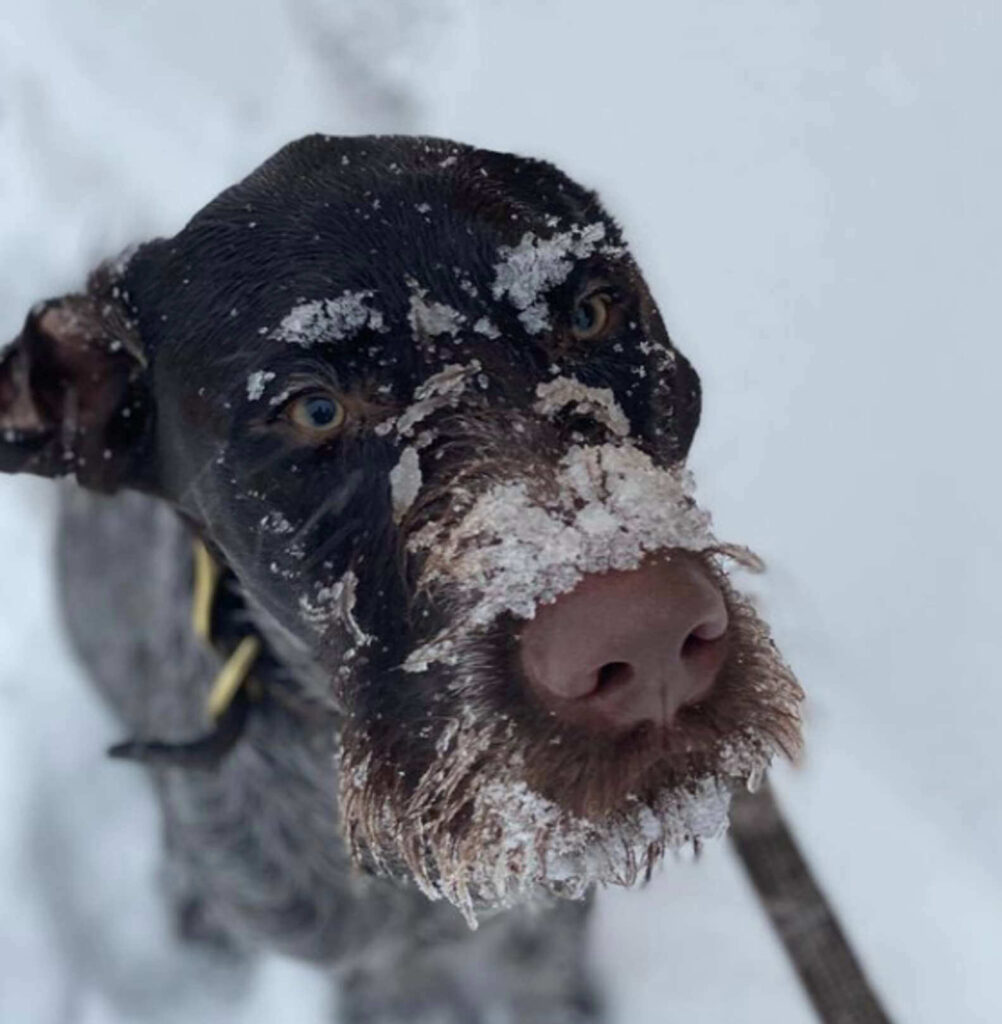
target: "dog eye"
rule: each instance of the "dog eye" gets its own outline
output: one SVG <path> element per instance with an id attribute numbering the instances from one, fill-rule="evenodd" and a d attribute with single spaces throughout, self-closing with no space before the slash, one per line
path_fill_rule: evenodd
<path id="1" fill-rule="evenodd" d="M 343 425 L 345 418 L 345 409 L 339 402 L 326 393 L 312 393 L 299 396 L 293 399 L 286 408 L 286 415 L 292 424 L 303 431 L 320 438 L 333 434 Z"/>
<path id="2" fill-rule="evenodd" d="M 611 296 L 604 292 L 594 292 L 579 299 L 574 308 L 571 319 L 571 333 L 576 340 L 587 341 L 594 340 L 603 334 L 610 322 Z"/>

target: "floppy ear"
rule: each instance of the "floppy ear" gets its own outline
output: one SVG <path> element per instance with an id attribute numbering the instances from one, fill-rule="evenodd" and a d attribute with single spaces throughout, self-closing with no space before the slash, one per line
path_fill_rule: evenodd
<path id="1" fill-rule="evenodd" d="M 148 428 L 149 405 L 145 382 L 145 361 L 135 330 L 116 299 L 106 301 L 98 294 L 72 295 L 39 304 L 31 311 L 19 336 L 0 355 L 0 472 L 28 472 L 51 477 L 74 474 L 83 486 L 111 492 L 135 476 Z"/>

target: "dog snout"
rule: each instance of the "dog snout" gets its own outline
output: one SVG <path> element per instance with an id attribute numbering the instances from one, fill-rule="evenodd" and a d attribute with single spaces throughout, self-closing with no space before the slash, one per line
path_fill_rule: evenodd
<path id="1" fill-rule="evenodd" d="M 722 592 L 694 554 L 675 550 L 668 555 L 649 556 L 637 569 L 590 575 L 556 601 L 538 608 L 535 616 L 521 632 L 520 657 L 524 675 L 539 700 L 560 719 L 600 732 L 613 733 L 650 721 L 657 728 L 671 728 L 679 711 L 698 703 L 710 695 L 727 655 L 728 615 Z"/>

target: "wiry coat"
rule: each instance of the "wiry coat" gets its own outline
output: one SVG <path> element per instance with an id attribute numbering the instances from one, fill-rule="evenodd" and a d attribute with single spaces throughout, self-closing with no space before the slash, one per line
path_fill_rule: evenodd
<path id="1" fill-rule="evenodd" d="M 599 1005 L 586 956 L 586 902 L 507 912 L 472 933 L 450 905 L 430 902 L 417 889 L 361 873 L 351 865 L 337 819 L 335 747 L 337 716 L 322 700 L 306 701 L 293 709 L 271 699 L 250 718 L 245 739 L 213 772 L 154 767 L 152 773 L 163 814 L 166 882 L 180 936 L 238 953 L 270 948 L 335 966 L 345 1024 L 439 1021 L 579 1022 L 596 1019 Z M 162 502 L 132 493 L 109 498 L 69 487 L 64 493 L 57 552 L 64 614 L 73 642 L 91 676 L 122 721 L 123 733 L 183 741 L 205 730 L 204 702 L 221 660 L 196 639 L 191 628 L 192 573 L 191 534 Z M 311 691 L 306 671 L 294 683 L 303 695 Z"/>
<path id="2" fill-rule="evenodd" d="M 754 559 L 715 541 L 682 466 L 699 420 L 699 378 L 672 343 L 641 274 L 597 198 L 548 164 L 434 139 L 315 137 L 292 144 L 207 206 L 175 238 L 156 240 L 93 274 L 86 292 L 38 305 L 0 361 L 0 471 L 74 476 L 86 490 L 67 494 L 60 538 L 61 591 L 73 641 L 130 738 L 141 739 L 163 810 L 169 884 L 181 932 L 233 950 L 272 947 L 339 968 L 349 1020 L 576 1022 L 599 1016 L 583 953 L 588 897 L 596 882 L 633 884 L 670 849 L 721 831 L 731 788 L 761 774 L 773 753 L 797 747 L 799 689 L 751 608 L 728 586 L 721 558 Z M 689 566 L 727 611 L 727 634 L 715 637 L 722 666 L 706 696 L 670 720 L 598 727 L 552 709 L 518 655 L 523 629 L 539 604 L 560 599 L 585 579 L 673 561 Z M 232 751 L 207 767 L 166 765 L 153 751 L 200 735 L 211 683 L 236 639 L 252 632 L 262 649 L 233 708 L 242 709 Z M 226 570 L 215 648 L 204 645 L 189 625 L 196 537 Z M 482 926 L 475 939 L 449 902 Z"/>

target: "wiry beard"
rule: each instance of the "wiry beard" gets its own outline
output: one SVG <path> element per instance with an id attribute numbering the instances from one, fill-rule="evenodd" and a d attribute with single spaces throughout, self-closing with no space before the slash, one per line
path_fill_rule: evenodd
<path id="1" fill-rule="evenodd" d="M 344 825 L 353 857 L 380 873 L 412 876 L 429 897 L 452 901 L 473 925 L 476 910 L 506 906 L 544 896 L 581 897 L 593 883 L 631 884 L 651 871 L 667 850 L 719 835 L 725 827 L 730 794 L 735 784 L 756 782 L 777 750 L 793 757 L 799 746 L 799 687 L 773 645 L 766 625 L 730 585 L 721 563 L 727 557 L 755 569 L 759 560 L 743 549 L 720 546 L 710 532 L 708 515 L 695 503 L 686 471 L 659 465 L 629 441 L 546 450 L 544 455 L 501 458 L 499 436 L 467 420 L 452 463 L 424 487 L 402 532 L 419 571 L 414 590 L 412 649 L 396 672 L 374 691 L 358 680 L 341 741 L 340 793 Z M 634 569 L 651 555 L 680 549 L 695 557 L 720 588 L 729 611 L 728 657 L 710 695 L 660 730 L 648 723 L 611 736 L 561 721 L 544 708 L 524 678 L 518 653 L 518 624 L 591 573 Z"/>
<path id="2" fill-rule="evenodd" d="M 800 687 L 770 640 L 768 628 L 747 601 L 734 592 L 719 563 L 720 555 L 738 552 L 719 548 L 703 553 L 702 561 L 722 588 L 730 616 L 730 654 L 711 695 L 700 706 L 680 713 L 672 729 L 639 726 L 613 738 L 600 737 L 547 716 L 529 695 L 500 639 L 503 630 L 466 637 L 454 654 L 446 685 L 428 705 L 425 722 L 408 722 L 408 730 L 348 727 L 342 737 L 340 798 L 347 837 L 354 857 L 382 874 L 410 874 L 431 899 L 446 898 L 475 926 L 475 912 L 547 897 L 581 898 L 593 883 L 629 885 L 648 875 L 667 851 L 718 836 L 725 830 L 731 790 L 739 784 L 755 785 L 777 751 L 793 758 L 800 746 Z M 422 732 L 430 742 L 414 746 Z"/>

